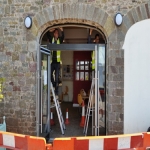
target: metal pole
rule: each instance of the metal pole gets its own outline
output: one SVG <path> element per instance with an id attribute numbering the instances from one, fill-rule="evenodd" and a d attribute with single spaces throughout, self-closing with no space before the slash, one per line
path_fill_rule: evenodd
<path id="1" fill-rule="evenodd" d="M 97 56 L 96 58 L 97 54 L 97 45 L 95 45 L 95 136 L 97 136 Z"/>
<path id="2" fill-rule="evenodd" d="M 43 116 L 43 80 L 41 75 L 41 79 L 40 77 L 41 81 L 41 102 L 40 100 L 41 108 L 40 106 L 41 110 L 40 108 L 41 112 L 40 110 L 41 116 L 40 114 L 41 119 L 40 117 L 41 121 L 40 123 L 41 125 L 41 134 L 42 132 L 43 124 L 42 120 Z M 42 75 L 42 70 L 41 69 L 41 73 Z"/>
<path id="3" fill-rule="evenodd" d="M 48 130 L 47 130 L 49 134 L 50 132 L 50 95 L 51 83 L 50 85 L 51 81 L 51 70 L 50 59 L 50 55 L 48 55 L 48 79 L 47 77 L 48 81 L 48 107 L 47 105 L 48 109 L 47 107 L 48 112 L 47 110 L 48 115 L 46 116 L 48 116 L 47 121 L 48 119 Z"/>
<path id="4" fill-rule="evenodd" d="M 100 99 L 99 92 L 99 44 L 97 47 L 97 57 L 96 55 L 97 61 L 97 76 L 98 74 L 97 79 L 97 85 L 98 83 L 97 90 L 97 98 L 98 96 L 97 101 L 97 108 L 98 112 L 97 115 L 98 113 L 97 118 L 98 122 L 97 123 L 97 128 L 98 126 L 97 130 L 97 134 L 99 137 L 99 97 Z"/>
<path id="5" fill-rule="evenodd" d="M 107 42 L 105 46 L 104 45 L 105 49 L 105 75 L 104 73 L 105 81 L 104 89 L 105 93 L 105 101 L 104 106 L 105 104 L 104 109 L 105 107 L 105 113 L 104 111 L 105 115 L 104 121 L 105 125 L 105 136 L 106 134 L 106 63 L 107 49 Z"/>
<path id="6" fill-rule="evenodd" d="M 39 125 L 40 125 L 39 121 L 40 117 L 39 119 L 40 113 L 40 108 L 39 110 L 40 100 L 40 66 L 41 58 L 40 45 L 38 45 L 37 58 L 37 62 L 38 60 L 37 65 L 37 95 L 36 99 L 37 97 L 36 104 L 36 131 L 38 137 L 39 135 L 39 131 L 40 133 L 39 129 Z"/>

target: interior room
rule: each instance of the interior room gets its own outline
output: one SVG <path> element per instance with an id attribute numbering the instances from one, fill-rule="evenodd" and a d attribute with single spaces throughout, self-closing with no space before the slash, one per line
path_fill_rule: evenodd
<path id="1" fill-rule="evenodd" d="M 84 99 L 85 106 L 85 110 L 87 110 L 88 103 L 88 99 L 90 94 L 90 90 L 92 81 L 92 59 L 91 55 L 92 51 L 74 51 L 74 49 L 73 49 L 69 51 L 62 50 L 64 51 L 61 51 L 61 60 L 59 80 L 59 84 L 58 93 L 61 109 L 63 116 L 65 122 L 66 120 L 66 112 L 68 109 L 68 124 L 66 124 L 66 130 L 64 135 L 61 134 L 61 132 L 57 114 L 55 107 L 51 109 L 52 113 L 51 114 L 51 119 L 53 123 L 51 121 L 51 128 L 50 137 L 53 138 L 59 137 L 78 136 L 83 136 L 83 127 L 80 126 L 82 115 L 82 102 Z M 66 26 L 64 28 L 63 26 L 64 35 L 64 39 L 62 44 L 81 44 L 88 43 L 88 37 L 90 30 L 90 28 L 86 27 Z M 103 87 L 99 87 L 100 93 L 103 100 L 103 104 L 102 102 L 103 108 L 102 112 L 104 120 L 101 125 L 100 131 L 100 135 L 105 135 L 105 117 L 104 119 L 105 113 L 105 83 L 105 70 L 105 66 L 103 66 L 103 73 L 102 71 L 103 76 L 101 78 L 104 82 L 100 83 Z M 44 77 L 45 71 L 47 68 L 47 58 L 42 53 L 41 58 L 41 69 Z M 96 34 L 99 34 L 100 38 L 100 44 L 104 44 L 105 43 L 104 38 L 102 34 L 96 30 L 93 29 L 91 37 L 92 42 L 94 39 Z M 92 135 L 92 117 L 90 117 L 87 135 Z M 42 39 L 42 43 L 41 44 L 42 46 L 46 46 L 48 42 L 47 34 L 45 33 Z M 46 102 L 45 105 L 43 103 L 43 111 L 46 111 Z M 58 27 L 59 31 L 60 36 L 61 34 L 60 29 Z M 80 102 L 79 93 L 81 96 L 81 100 Z M 103 61 L 105 62 L 105 57 L 104 55 Z M 51 102 L 53 103 L 53 98 L 51 98 Z M 46 121 L 47 120 L 43 121 L 46 125 Z M 44 97 L 44 91 L 43 93 L 43 99 Z M 47 97 L 45 93 L 45 98 Z M 105 53 L 102 54 L 105 55 Z M 43 82 L 44 84 L 44 79 Z"/>

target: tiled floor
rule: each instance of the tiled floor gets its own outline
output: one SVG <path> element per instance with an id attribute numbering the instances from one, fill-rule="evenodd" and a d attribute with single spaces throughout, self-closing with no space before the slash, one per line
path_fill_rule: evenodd
<path id="1" fill-rule="evenodd" d="M 62 102 L 61 104 L 62 114 L 63 112 L 64 122 L 65 120 L 66 114 L 66 110 L 68 107 L 69 118 L 69 122 L 71 122 L 67 125 L 66 126 L 65 134 L 63 135 L 62 135 L 58 119 L 57 114 L 55 109 L 54 113 L 54 117 L 55 125 L 50 127 L 52 128 L 51 129 L 50 138 L 53 139 L 57 137 L 69 137 L 84 136 L 83 131 L 83 127 L 80 127 L 81 115 L 79 111 L 79 108 L 77 107 L 73 107 L 73 104 L 72 103 Z M 90 117 L 88 131 L 87 130 L 87 135 L 90 136 L 92 135 L 92 120 Z M 100 135 L 105 135 L 105 128 L 100 128 Z"/>

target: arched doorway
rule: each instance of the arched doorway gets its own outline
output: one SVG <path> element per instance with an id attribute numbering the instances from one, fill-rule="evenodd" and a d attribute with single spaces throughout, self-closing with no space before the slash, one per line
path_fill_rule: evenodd
<path id="1" fill-rule="evenodd" d="M 78 113 L 76 110 L 79 108 L 74 108 L 75 105 L 73 104 L 78 104 L 77 99 L 77 95 L 80 91 L 81 89 L 85 89 L 87 96 L 91 86 L 92 80 L 91 58 L 91 55 L 92 49 L 89 51 L 83 50 L 82 48 L 75 51 L 75 47 L 71 47 L 73 48 L 68 51 L 64 49 L 61 53 L 62 57 L 62 62 L 60 71 L 60 75 L 59 98 L 64 106 L 64 110 L 62 111 L 65 111 L 66 107 L 70 107 L 69 109 L 72 110 L 74 109 L 76 111 L 70 113 L 70 114 L 74 114 L 74 112 Z M 63 44 L 72 44 L 76 45 L 80 44 L 84 44 L 88 43 L 88 37 L 90 28 L 94 29 L 93 30 L 91 37 L 92 41 L 94 40 L 96 34 L 100 34 L 100 44 L 104 44 L 105 46 L 106 40 L 104 34 L 100 31 L 94 28 L 88 26 L 82 25 L 69 24 L 67 25 L 58 25 L 62 27 L 63 27 L 65 36 Z M 100 134 L 103 135 L 106 133 L 105 128 L 105 103 L 106 102 L 105 97 L 106 86 L 105 77 L 105 65 L 106 46 L 103 47 L 105 48 L 98 50 L 100 51 L 99 55 L 98 70 L 100 74 L 99 89 L 100 92 L 102 97 L 103 103 L 103 107 L 100 120 L 101 119 L 103 119 L 101 123 L 101 129 Z M 45 75 L 46 71 L 48 72 L 47 68 L 48 66 L 48 58 L 45 54 L 41 54 L 41 58 L 42 64 L 40 68 L 41 68 L 41 78 L 43 78 L 43 82 L 40 83 L 43 84 L 45 79 L 45 83 L 48 77 L 48 73 L 47 75 Z M 76 132 L 72 132 L 70 129 L 66 136 L 81 136 L 82 134 L 82 128 L 78 128 L 79 124 L 78 125 L 78 121 L 80 121 L 80 116 L 76 118 L 71 115 L 71 119 L 72 119 L 76 120 L 76 124 L 75 122 L 71 128 Z M 47 42 L 47 38 L 46 34 L 49 30 L 49 28 L 45 30 L 46 31 L 42 34 L 40 43 L 42 46 L 46 46 Z M 57 133 L 53 135 L 53 137 L 57 137 L 62 134 L 61 133 L 59 128 L 58 130 L 60 131 L 56 131 L 58 127 L 57 126 L 55 130 Z M 44 99 L 44 96 L 46 92 L 44 89 L 44 85 L 43 88 L 39 92 L 45 91 L 45 93 L 41 93 L 40 95 L 41 99 Z M 43 112 L 38 113 L 40 114 L 42 113 L 46 116 L 46 112 L 44 112 L 44 105 L 42 105 L 43 108 L 40 107 Z M 43 120 L 42 114 L 40 119 L 42 122 L 44 127 L 46 123 L 46 118 L 44 122 L 43 123 Z M 68 91 L 67 96 L 63 93 L 65 93 L 65 89 L 67 87 Z M 66 72 L 66 67 L 69 67 L 70 72 Z M 88 74 L 87 80 L 84 76 L 86 75 Z M 46 107 L 47 102 L 45 103 L 45 109 Z M 59 26 L 56 26 L 52 28 L 56 28 Z M 81 81 L 81 76 L 83 76 L 83 78 Z M 66 103 L 64 102 L 70 102 L 70 104 Z M 57 120 L 57 124 L 59 124 L 58 120 L 56 119 Z M 43 130 L 41 127 L 41 131 L 43 132 Z M 74 134 L 72 133 L 77 133 L 78 131 L 78 134 Z M 57 118 L 57 113 L 56 116 Z M 74 126 L 76 125 L 77 127 Z"/>

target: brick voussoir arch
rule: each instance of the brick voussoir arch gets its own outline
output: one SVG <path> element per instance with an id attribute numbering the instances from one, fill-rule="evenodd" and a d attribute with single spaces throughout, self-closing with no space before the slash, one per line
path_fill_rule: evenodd
<path id="1" fill-rule="evenodd" d="M 100 8 L 96 7 L 95 6 L 91 4 L 77 3 L 68 4 L 64 3 L 65 4 L 61 3 L 63 4 L 52 5 L 45 8 L 40 12 L 35 15 L 33 19 L 33 25 L 31 29 L 32 34 L 37 37 L 39 38 L 44 31 L 49 27 L 54 26 L 60 24 L 65 24 L 69 23 L 82 24 L 86 25 L 93 26 L 101 30 L 105 35 L 107 38 L 112 33 L 115 28 L 114 22 L 112 17 L 109 16 L 105 11 Z"/>
<path id="2" fill-rule="evenodd" d="M 126 34 L 126 33 L 131 26 L 138 22 L 143 20 L 148 19 L 150 18 L 150 1 L 147 3 L 145 3 L 136 7 L 137 8 L 133 8 L 128 12 L 127 13 L 127 14 L 123 16 L 123 24 L 121 28 L 125 28 L 123 30 L 125 34 Z"/>

